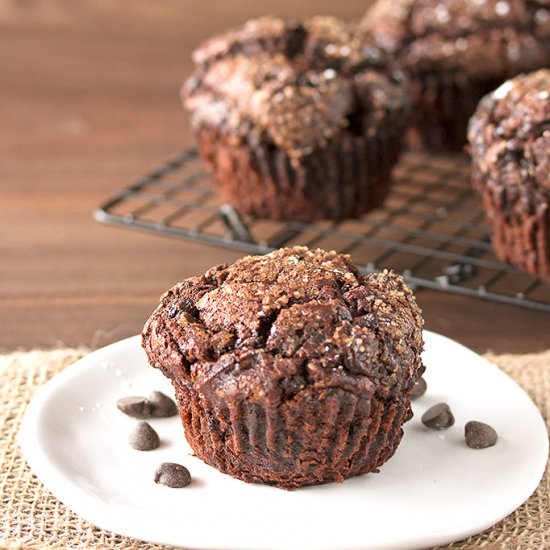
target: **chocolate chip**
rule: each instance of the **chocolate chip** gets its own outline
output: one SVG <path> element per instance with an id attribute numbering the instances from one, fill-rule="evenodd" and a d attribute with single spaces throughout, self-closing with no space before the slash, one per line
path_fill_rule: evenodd
<path id="1" fill-rule="evenodd" d="M 468 421 L 465 426 L 465 440 L 468 447 L 476 449 L 481 449 L 494 446 L 497 442 L 498 436 L 496 431 L 489 425 L 485 423 L 477 421 Z"/>
<path id="2" fill-rule="evenodd" d="M 152 416 L 158 418 L 172 417 L 178 414 L 178 410 L 175 402 L 170 397 L 159 391 L 155 391 L 151 393 L 148 401 L 151 407 Z"/>
<path id="3" fill-rule="evenodd" d="M 168 314 L 168 318 L 171 319 L 175 318 L 179 310 L 177 304 L 170 309 Z"/>
<path id="4" fill-rule="evenodd" d="M 142 451 L 147 451 L 155 449 L 160 445 L 160 439 L 156 431 L 145 421 L 140 421 L 130 435 L 129 440 L 130 444 L 134 449 Z"/>
<path id="5" fill-rule="evenodd" d="M 421 421 L 428 428 L 436 430 L 442 430 L 450 427 L 454 424 L 455 420 L 449 406 L 445 403 L 439 403 L 429 408 L 422 416 Z"/>
<path id="6" fill-rule="evenodd" d="M 117 401 L 117 406 L 120 411 L 129 416 L 140 419 L 150 418 L 152 413 L 150 403 L 145 397 L 137 396 L 130 396 L 122 398 Z"/>
<path id="7" fill-rule="evenodd" d="M 419 398 L 425 394 L 427 390 L 427 384 L 424 378 L 422 376 L 415 384 L 412 391 L 411 397 L 413 400 Z"/>
<path id="8" fill-rule="evenodd" d="M 306 382 L 304 378 L 300 375 L 295 375 L 291 376 L 288 376 L 280 380 L 279 385 L 285 398 L 290 399 L 306 386 Z"/>
<path id="9" fill-rule="evenodd" d="M 198 311 L 196 307 L 195 306 L 194 301 L 188 298 L 187 298 L 179 302 L 179 308 L 180 310 L 188 313 L 194 317 L 198 317 Z"/>
<path id="10" fill-rule="evenodd" d="M 180 488 L 189 485 L 191 481 L 191 476 L 189 471 L 182 465 L 175 463 L 162 463 L 155 472 L 154 481 L 172 488 Z"/>

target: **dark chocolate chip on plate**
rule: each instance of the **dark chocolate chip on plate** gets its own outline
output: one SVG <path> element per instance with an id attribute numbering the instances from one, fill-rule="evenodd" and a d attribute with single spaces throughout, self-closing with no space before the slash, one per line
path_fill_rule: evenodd
<path id="1" fill-rule="evenodd" d="M 129 397 L 120 398 L 117 402 L 117 406 L 120 411 L 129 416 L 140 419 L 151 418 L 151 405 L 147 398 L 139 396 L 127 396 Z"/>
<path id="2" fill-rule="evenodd" d="M 142 451 L 147 451 L 155 449 L 160 446 L 160 439 L 156 431 L 145 421 L 140 421 L 132 432 L 131 432 L 129 440 L 130 444 L 134 449 Z"/>
<path id="3" fill-rule="evenodd" d="M 178 410 L 176 404 L 170 397 L 159 391 L 155 391 L 151 393 L 148 401 L 151 407 L 151 412 L 153 417 L 161 418 L 170 417 L 174 416 L 178 414 Z"/>
<path id="4" fill-rule="evenodd" d="M 424 425 L 429 428 L 435 430 L 442 430 L 450 427 L 454 424 L 455 420 L 449 406 L 445 403 L 439 403 L 429 408 L 422 416 L 421 420 Z"/>
<path id="5" fill-rule="evenodd" d="M 155 483 L 159 483 L 172 488 L 181 488 L 190 484 L 191 480 L 191 475 L 187 468 L 177 463 L 162 463 L 156 470 L 154 478 Z"/>
<path id="6" fill-rule="evenodd" d="M 413 400 L 419 398 L 425 394 L 427 390 L 427 384 L 424 378 L 422 376 L 415 384 L 412 391 L 411 397 Z"/>
<path id="7" fill-rule="evenodd" d="M 497 432 L 489 425 L 485 423 L 477 421 L 468 421 L 465 426 L 465 440 L 468 447 L 475 449 L 483 449 L 496 445 L 498 437 Z"/>

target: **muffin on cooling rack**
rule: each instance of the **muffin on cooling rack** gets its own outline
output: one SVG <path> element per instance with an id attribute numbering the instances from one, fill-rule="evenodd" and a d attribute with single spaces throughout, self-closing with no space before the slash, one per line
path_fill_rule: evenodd
<path id="1" fill-rule="evenodd" d="M 492 229 L 492 241 L 495 252 L 501 261 L 507 261 L 540 278 L 550 281 L 550 70 L 540 70 L 529 74 L 523 74 L 502 84 L 497 90 L 483 98 L 470 122 L 469 139 L 473 165 L 473 185 L 482 198 L 488 221 Z"/>
<path id="2" fill-rule="evenodd" d="M 229 266 L 216 266 L 203 276 L 186 279 L 167 292 L 145 326 L 142 337 L 149 363 L 163 372 L 174 385 L 187 440 L 198 457 L 215 468 L 242 480 L 288 488 L 331 482 L 374 471 L 392 456 L 402 438 L 402 424 L 412 417 L 410 402 L 413 386 L 424 370 L 421 360 L 423 320 L 412 293 L 400 277 L 390 272 L 362 275 L 346 255 L 297 247 L 279 250 L 264 257 L 246 257 Z"/>
<path id="3" fill-rule="evenodd" d="M 550 66 L 550 5 L 547 0 L 377 0 L 364 16 L 360 27 L 372 35 L 375 41 L 393 60 L 392 64 L 406 71 L 410 78 L 413 109 L 407 142 L 414 148 L 460 151 L 466 143 L 467 123 L 481 97 L 494 89 L 505 80 L 522 72 Z"/>
<path id="4" fill-rule="evenodd" d="M 247 22 L 243 27 L 206 42 L 194 52 L 195 72 L 182 88 L 182 99 L 190 114 L 202 155 L 212 172 L 221 197 L 241 212 L 264 218 L 309 221 L 323 218 L 338 219 L 357 216 L 381 205 L 389 190 L 391 169 L 398 159 L 409 109 L 408 96 L 398 76 L 389 76 L 373 68 L 380 60 L 378 49 L 368 46 L 343 23 L 331 17 L 317 17 L 301 22 L 265 17 Z"/>

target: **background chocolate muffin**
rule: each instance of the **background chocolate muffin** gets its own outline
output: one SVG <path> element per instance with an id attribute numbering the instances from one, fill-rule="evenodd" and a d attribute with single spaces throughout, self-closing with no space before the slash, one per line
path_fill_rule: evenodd
<path id="1" fill-rule="evenodd" d="M 151 365 L 161 370 L 173 382 L 187 439 L 197 456 L 216 468 L 239 479 L 290 488 L 335 481 L 375 470 L 392 456 L 402 437 L 402 424 L 411 417 L 410 397 L 414 384 L 424 371 L 420 357 L 422 349 L 422 318 L 412 293 L 399 276 L 389 272 L 362 276 L 346 255 L 298 247 L 283 249 L 263 257 L 246 257 L 229 266 L 218 266 L 202 276 L 185 280 L 166 293 L 143 329 L 143 345 Z"/>
<path id="2" fill-rule="evenodd" d="M 509 262 L 550 282 L 550 70 L 540 70 L 529 74 L 521 75 L 505 83 L 483 99 L 470 122 L 469 139 L 473 165 L 473 187 L 480 193 L 492 232 L 493 247 L 500 260 Z"/>
<path id="3" fill-rule="evenodd" d="M 550 66 L 550 5 L 547 0 L 377 0 L 364 16 L 361 27 L 372 35 L 377 45 L 393 58 L 392 66 L 403 68 L 410 76 L 413 111 L 408 137 L 409 145 L 415 148 L 461 151 L 466 141 L 467 123 L 481 97 L 494 89 L 505 80 L 522 72 Z"/>
<path id="4" fill-rule="evenodd" d="M 267 218 L 311 221 L 322 218 L 340 219 L 357 216 L 381 205 L 389 189 L 391 168 L 397 160 L 403 140 L 409 105 L 407 94 L 398 78 L 388 76 L 371 68 L 381 61 L 377 48 L 370 47 L 343 23 L 331 17 L 316 17 L 302 22 L 266 17 L 245 24 L 242 28 L 208 41 L 194 52 L 196 71 L 182 89 L 183 103 L 189 111 L 203 157 L 213 173 L 221 197 L 241 212 Z"/>

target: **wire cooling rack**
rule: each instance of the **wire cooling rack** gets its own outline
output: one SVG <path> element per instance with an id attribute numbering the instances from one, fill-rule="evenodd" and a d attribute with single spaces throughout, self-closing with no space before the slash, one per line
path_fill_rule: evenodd
<path id="1" fill-rule="evenodd" d="M 120 191 L 95 211 L 95 218 L 101 222 L 238 250 L 253 254 L 264 254 L 283 246 L 306 245 L 352 254 L 353 261 L 366 273 L 388 268 L 399 272 L 414 289 L 424 288 L 464 295 L 550 312 L 550 286 L 508 265 L 499 262 L 494 256 L 477 198 L 470 189 L 468 160 L 462 156 L 431 156 L 410 152 L 403 155 L 394 172 L 394 182 L 391 193 L 383 207 L 357 219 L 340 222 L 322 222 L 311 224 L 292 222 L 277 222 L 241 216 L 229 206 L 220 203 L 196 150 L 187 150 L 129 187 Z"/>

